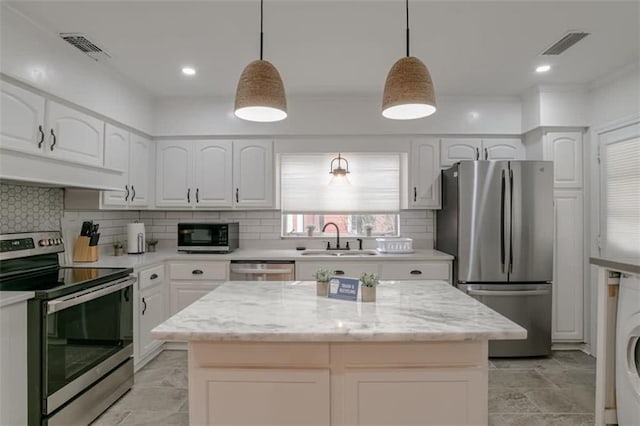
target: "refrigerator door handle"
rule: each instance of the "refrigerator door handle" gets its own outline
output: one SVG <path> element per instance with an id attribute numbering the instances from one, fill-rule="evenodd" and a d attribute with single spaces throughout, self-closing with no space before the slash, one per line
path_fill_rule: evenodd
<path id="1" fill-rule="evenodd" d="M 509 231 L 509 266 L 508 270 L 509 274 L 513 274 L 513 224 Z M 510 198 L 509 196 L 510 202 L 509 211 L 513 213 L 513 170 L 509 167 L 509 188 Z M 511 222 L 513 219 L 511 217 Z"/>
<path id="2" fill-rule="evenodd" d="M 501 195 L 500 228 L 500 249 L 501 269 L 502 273 L 505 273 L 505 184 L 506 186 L 505 172 L 506 171 L 502 170 L 501 189 Z"/>
<path id="3" fill-rule="evenodd" d="M 542 296 L 547 295 L 551 292 L 548 290 L 533 290 L 511 291 L 489 290 L 475 290 L 469 289 L 467 292 L 468 295 L 473 296 L 493 296 L 491 297 L 500 296 L 524 296 Z"/>

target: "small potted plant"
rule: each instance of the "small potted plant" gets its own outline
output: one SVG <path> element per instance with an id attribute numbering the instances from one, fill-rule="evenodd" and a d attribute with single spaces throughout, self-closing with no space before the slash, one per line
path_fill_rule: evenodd
<path id="1" fill-rule="evenodd" d="M 326 269 L 318 269 L 315 274 L 316 282 L 316 292 L 317 296 L 321 296 L 326 297 L 328 293 L 329 283 L 331 272 Z"/>
<path id="2" fill-rule="evenodd" d="M 367 224 L 363 226 L 365 227 L 364 228 L 366 236 L 368 237 L 372 236 L 372 231 L 374 227 L 372 224 Z"/>
<path id="3" fill-rule="evenodd" d="M 156 247 L 158 243 L 158 240 L 156 239 L 147 239 L 146 241 L 147 247 L 147 251 L 150 252 L 156 252 Z"/>
<path id="4" fill-rule="evenodd" d="M 120 256 L 124 255 L 124 247 L 122 242 L 118 240 L 117 240 L 113 242 L 114 254 L 114 256 Z"/>
<path id="5" fill-rule="evenodd" d="M 378 275 L 371 273 L 362 273 L 360 277 L 361 287 L 361 302 L 376 302 L 376 288 L 379 283 L 379 279 Z"/>
<path id="6" fill-rule="evenodd" d="M 313 234 L 315 229 L 315 224 L 308 224 L 306 227 L 307 231 L 307 235 L 310 237 L 314 235 Z"/>

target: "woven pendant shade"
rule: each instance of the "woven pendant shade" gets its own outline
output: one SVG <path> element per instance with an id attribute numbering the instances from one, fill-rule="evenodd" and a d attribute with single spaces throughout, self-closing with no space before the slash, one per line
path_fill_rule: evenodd
<path id="1" fill-rule="evenodd" d="M 384 117 L 392 119 L 413 119 L 425 117 L 433 114 L 436 110 L 435 94 L 432 80 L 428 69 L 420 59 L 410 56 L 402 58 L 395 63 L 387 75 L 383 97 L 382 113 Z"/>
<path id="2" fill-rule="evenodd" d="M 240 77 L 237 88 L 235 102 L 235 115 L 242 119 L 260 122 L 270 122 L 282 120 L 287 117 L 286 99 L 283 81 L 278 71 L 268 60 L 255 60 L 246 66 Z"/>

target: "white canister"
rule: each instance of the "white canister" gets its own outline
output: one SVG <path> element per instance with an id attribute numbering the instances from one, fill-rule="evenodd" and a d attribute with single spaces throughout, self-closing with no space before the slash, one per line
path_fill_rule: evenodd
<path id="1" fill-rule="evenodd" d="M 129 254 L 140 254 L 145 252 L 145 247 L 146 235 L 145 230 L 144 223 L 131 223 L 127 225 L 127 250 Z"/>

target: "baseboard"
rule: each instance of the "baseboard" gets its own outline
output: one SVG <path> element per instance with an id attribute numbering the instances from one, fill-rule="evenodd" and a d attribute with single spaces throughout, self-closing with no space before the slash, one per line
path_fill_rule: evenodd
<path id="1" fill-rule="evenodd" d="M 561 351 L 578 350 L 586 353 L 591 355 L 590 349 L 589 345 L 583 342 L 553 342 L 552 345 L 552 351 Z"/>
<path id="2" fill-rule="evenodd" d="M 165 344 L 162 344 L 155 349 L 143 358 L 134 363 L 134 373 L 139 371 L 141 369 L 152 360 L 156 357 L 165 349 L 166 349 Z"/>
<path id="3" fill-rule="evenodd" d="M 186 342 L 165 342 L 164 347 L 165 350 L 184 350 L 186 351 L 188 347 Z"/>

